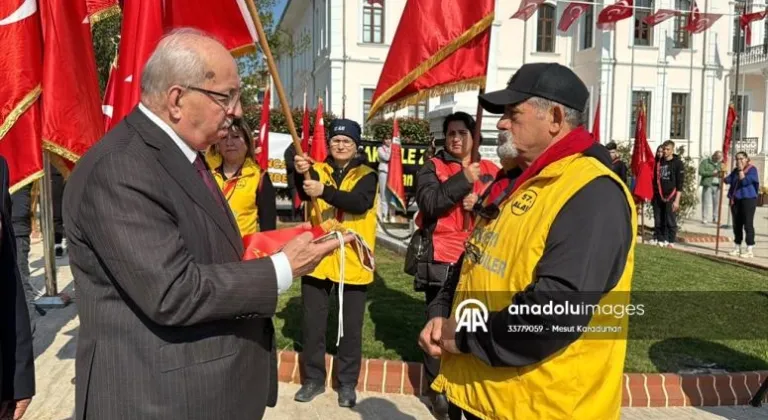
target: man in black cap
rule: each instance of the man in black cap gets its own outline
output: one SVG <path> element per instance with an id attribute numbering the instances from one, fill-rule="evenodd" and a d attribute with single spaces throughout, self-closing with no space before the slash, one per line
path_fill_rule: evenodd
<path id="1" fill-rule="evenodd" d="M 633 266 L 636 220 L 633 198 L 623 182 L 612 172 L 610 154 L 584 129 L 584 112 L 589 96 L 586 86 L 569 68 L 551 62 L 523 65 L 503 90 L 481 95 L 480 104 L 489 112 L 502 115 L 496 127 L 500 130 L 498 153 L 506 169 L 506 176 L 499 176 L 474 208 L 479 220 L 466 245 L 458 275 L 448 280 L 428 309 L 430 318 L 418 340 L 424 351 L 441 358 L 440 374 L 431 385 L 436 392 L 444 392 L 452 405 L 452 418 L 537 419 L 619 419 L 624 359 L 626 349 L 627 311 L 613 312 L 593 308 L 622 308 L 628 305 Z"/>
<path id="2" fill-rule="evenodd" d="M 334 363 L 335 375 L 339 382 L 338 402 L 341 407 L 352 407 L 357 403 L 355 390 L 360 372 L 362 352 L 362 328 L 364 316 L 367 285 L 373 281 L 373 272 L 367 270 L 354 255 L 352 248 L 347 246 L 343 262 L 339 251 L 325 258 L 312 273 L 302 278 L 302 297 L 303 309 L 301 366 L 304 372 L 305 383 L 295 396 L 295 401 L 308 402 L 324 392 L 327 375 L 325 364 L 325 342 L 328 312 L 328 300 L 331 292 L 339 294 L 339 334 L 337 339 L 338 353 Z M 336 119 L 329 126 L 329 155 L 325 162 L 312 162 L 298 154 L 294 159 L 296 172 L 295 183 L 303 201 L 316 197 L 322 220 L 337 219 L 342 226 L 359 234 L 374 252 L 376 235 L 377 191 L 377 173 L 356 156 L 361 140 L 361 129 L 358 123 L 345 119 Z M 312 180 L 303 180 L 304 175 L 308 170 Z M 315 210 L 311 207 L 312 217 Z"/>
<path id="3" fill-rule="evenodd" d="M 619 153 L 617 144 L 613 140 L 606 145 L 606 149 L 609 151 L 612 162 L 612 169 L 622 181 L 626 184 L 628 183 L 628 175 L 629 171 L 627 165 L 623 161 Z"/>

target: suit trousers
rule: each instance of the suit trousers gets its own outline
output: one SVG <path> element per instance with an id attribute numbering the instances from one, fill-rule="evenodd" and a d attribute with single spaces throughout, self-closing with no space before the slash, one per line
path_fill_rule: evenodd
<path id="1" fill-rule="evenodd" d="M 21 275 L 21 279 L 25 294 L 25 297 L 29 313 L 31 330 L 34 334 L 38 314 L 34 303 L 37 296 L 37 291 L 31 283 L 29 263 L 30 243 L 30 235 L 20 236 L 17 235 L 15 239 L 17 251 L 17 264 Z"/>
<path id="2" fill-rule="evenodd" d="M 338 284 L 329 280 L 322 280 L 309 276 L 303 276 L 302 281 L 302 294 L 303 312 L 302 333 L 303 343 L 300 363 L 307 382 L 324 383 L 327 375 L 325 364 L 326 336 L 329 307 L 329 298 L 332 291 L 338 295 Z M 361 366 L 362 352 L 362 330 L 365 308 L 367 286 L 345 284 L 343 299 L 343 331 L 334 365 L 335 375 L 340 385 L 357 385 Z M 336 336 L 335 326 L 333 336 Z"/>
<path id="3" fill-rule="evenodd" d="M 736 199 L 731 206 L 733 220 L 734 240 L 735 244 L 741 245 L 745 232 L 746 234 L 746 246 L 754 246 L 755 240 L 754 220 L 756 209 L 757 199 Z"/>
<path id="4" fill-rule="evenodd" d="M 424 368 L 428 384 L 431 384 L 439 373 L 440 365 L 440 359 L 431 356 L 424 352 L 423 357 Z M 426 308 L 434 300 L 440 290 L 441 286 L 430 285 L 432 286 L 426 286 L 425 293 Z"/>
<path id="5" fill-rule="evenodd" d="M 676 238 L 677 230 L 676 215 L 672 208 L 673 206 L 673 201 L 664 202 L 660 197 L 654 196 L 652 203 L 654 218 L 654 239 L 660 242 L 676 243 Z"/>

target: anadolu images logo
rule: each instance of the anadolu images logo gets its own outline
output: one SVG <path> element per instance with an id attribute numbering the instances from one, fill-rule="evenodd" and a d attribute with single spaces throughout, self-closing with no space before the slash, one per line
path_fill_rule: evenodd
<path id="1" fill-rule="evenodd" d="M 463 327 L 468 332 L 474 333 L 479 328 L 487 333 L 488 311 L 486 306 L 480 301 L 476 299 L 466 299 L 459 304 L 456 310 L 455 316 L 457 324 L 456 331 L 457 332 L 461 331 Z"/>

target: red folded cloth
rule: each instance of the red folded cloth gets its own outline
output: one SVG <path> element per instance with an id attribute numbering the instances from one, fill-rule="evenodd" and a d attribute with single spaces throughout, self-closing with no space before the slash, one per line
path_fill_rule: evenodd
<path id="1" fill-rule="evenodd" d="M 294 227 L 262 232 L 257 232 L 243 237 L 243 242 L 245 249 L 243 260 L 248 260 L 266 257 L 276 253 L 288 242 L 295 237 L 303 233 L 308 232 L 312 233 L 314 240 L 328 232 L 328 227 L 321 225 L 312 227 L 308 224 L 303 224 Z"/>

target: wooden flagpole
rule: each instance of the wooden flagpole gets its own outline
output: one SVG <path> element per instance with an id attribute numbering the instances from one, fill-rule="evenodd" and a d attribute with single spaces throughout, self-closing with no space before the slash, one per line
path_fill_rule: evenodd
<path id="1" fill-rule="evenodd" d="M 268 44 L 266 35 L 256 7 L 253 0 L 246 0 L 246 4 L 256 29 L 259 43 L 266 58 L 269 71 L 273 79 L 275 86 L 286 120 L 297 154 L 307 157 L 306 153 L 302 150 L 301 145 L 284 89 L 270 48 Z M 319 225 L 322 221 L 320 207 L 315 198 L 311 198 L 311 202 L 316 214 L 311 223 L 315 226 Z M 311 180 L 309 172 L 305 172 L 305 180 Z"/>

